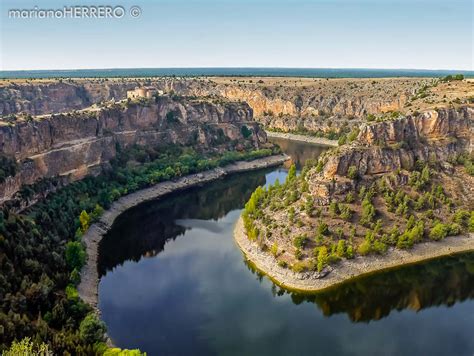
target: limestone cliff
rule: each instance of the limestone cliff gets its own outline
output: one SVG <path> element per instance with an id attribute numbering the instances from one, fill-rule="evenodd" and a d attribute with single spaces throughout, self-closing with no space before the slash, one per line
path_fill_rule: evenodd
<path id="1" fill-rule="evenodd" d="M 362 125 L 358 138 L 352 144 L 339 148 L 338 152 L 330 156 L 325 164 L 323 173 L 325 178 L 331 178 L 336 175 L 346 176 L 349 167 L 354 166 L 360 176 L 386 173 L 401 169 L 411 170 L 417 160 L 425 161 L 432 160 L 444 161 L 464 152 L 472 155 L 474 143 L 474 107 L 464 107 L 458 110 L 452 109 L 444 109 L 428 111 L 417 116 L 409 116 L 394 120 L 390 120 L 379 123 Z"/>
<path id="2" fill-rule="evenodd" d="M 253 120 L 252 110 L 247 104 L 221 101 L 214 103 L 208 100 L 173 99 L 165 96 L 147 102 L 114 104 L 100 109 L 45 116 L 29 120 L 19 121 L 14 124 L 0 124 L 0 153 L 16 159 L 20 165 L 19 172 L 0 185 L 0 202 L 10 199 L 20 188 L 23 184 L 31 184 L 41 178 L 61 176 L 71 180 L 79 179 L 98 169 L 116 155 L 117 145 L 123 148 L 136 144 L 156 146 L 174 144 L 192 145 L 203 150 L 224 148 L 229 149 L 238 149 L 246 145 L 258 147 L 266 141 L 266 135 Z M 241 131 L 245 125 L 251 134 L 245 139 Z"/>

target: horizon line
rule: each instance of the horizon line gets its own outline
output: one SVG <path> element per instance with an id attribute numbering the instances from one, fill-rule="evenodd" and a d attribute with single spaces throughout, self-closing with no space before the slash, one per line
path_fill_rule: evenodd
<path id="1" fill-rule="evenodd" d="M 66 68 L 34 69 L 1 69 L 0 73 L 5 72 L 26 72 L 65 71 L 87 71 L 102 70 L 106 71 L 119 70 L 148 70 L 152 69 L 154 70 L 161 69 L 165 70 L 194 69 L 260 69 L 266 70 L 279 69 L 317 70 L 383 70 L 406 71 L 453 71 L 472 72 L 474 75 L 474 69 L 461 69 L 457 68 L 453 69 L 439 68 L 395 68 L 373 67 L 287 67 L 283 66 L 269 67 L 263 67 L 245 66 L 241 67 L 231 66 L 210 66 L 188 67 L 178 66 L 180 67 L 130 67 L 82 68 Z"/>

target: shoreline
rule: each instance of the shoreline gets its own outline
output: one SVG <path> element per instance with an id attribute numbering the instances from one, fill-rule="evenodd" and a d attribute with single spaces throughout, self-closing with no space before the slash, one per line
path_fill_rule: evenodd
<path id="1" fill-rule="evenodd" d="M 77 288 L 80 298 L 85 302 L 97 310 L 98 302 L 98 289 L 99 279 L 97 267 L 98 257 L 98 246 L 103 237 L 111 228 L 116 218 L 129 209 L 142 203 L 160 198 L 172 192 L 183 190 L 223 178 L 228 175 L 235 173 L 251 171 L 279 165 L 291 158 L 285 154 L 280 154 L 261 158 L 251 161 L 238 161 L 223 167 L 219 167 L 209 170 L 185 176 L 178 179 L 161 182 L 151 187 L 143 189 L 122 197 L 113 203 L 109 209 L 104 212 L 99 221 L 90 226 L 86 233 L 83 236 L 83 241 L 86 247 L 87 255 L 87 261 L 81 271 L 81 281 Z"/>
<path id="2" fill-rule="evenodd" d="M 325 146 L 338 147 L 338 140 L 332 140 L 324 138 L 290 133 L 276 132 L 265 130 L 267 137 L 272 138 L 280 138 L 290 140 L 307 143 L 321 145 Z"/>
<path id="3" fill-rule="evenodd" d="M 460 253 L 474 251 L 474 233 L 460 236 L 451 236 L 439 241 L 432 241 L 415 244 L 411 250 L 401 250 L 392 248 L 384 255 L 358 256 L 351 260 L 344 260 L 338 263 L 336 268 L 328 267 L 328 273 L 320 279 L 318 272 L 311 271 L 300 273 L 295 273 L 291 269 L 280 267 L 275 259 L 271 254 L 261 251 L 258 246 L 248 239 L 244 229 L 242 217 L 239 217 L 234 229 L 234 238 L 237 245 L 241 250 L 245 258 L 259 271 L 263 273 L 276 284 L 286 289 L 302 292 L 319 292 L 333 288 L 339 285 L 358 278 L 385 271 L 422 262 Z"/>

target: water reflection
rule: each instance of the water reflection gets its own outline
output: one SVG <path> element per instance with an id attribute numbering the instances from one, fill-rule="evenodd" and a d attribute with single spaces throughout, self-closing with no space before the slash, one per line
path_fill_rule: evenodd
<path id="1" fill-rule="evenodd" d="M 149 202 L 128 210 L 117 219 L 113 227 L 101 242 L 99 249 L 99 276 L 105 275 L 107 270 L 112 270 L 115 266 L 120 265 L 127 260 L 138 261 L 143 257 L 155 256 L 163 250 L 166 242 L 184 234 L 187 229 L 208 226 L 207 229 L 216 228 L 207 221 L 220 219 L 232 210 L 241 208 L 249 198 L 252 193 L 258 186 L 266 184 L 265 175 L 269 171 L 259 171 L 244 174 L 244 180 L 242 175 L 234 175 L 225 179 L 214 182 L 203 187 L 198 187 L 187 190 L 185 194 L 181 192 L 176 192 L 159 202 Z"/>
<path id="2" fill-rule="evenodd" d="M 474 288 L 474 255 L 455 256 L 360 279 L 323 293 L 315 294 L 291 293 L 277 287 L 243 263 L 243 257 L 233 241 L 233 227 L 251 193 L 257 186 L 285 180 L 286 170 L 276 169 L 267 172 L 244 173 L 198 188 L 175 194 L 160 201 L 141 205 L 127 212 L 119 218 L 100 246 L 99 263 L 101 278 L 99 289 L 99 306 L 110 336 L 116 345 L 123 348 L 139 348 L 151 355 L 375 355 L 473 355 L 474 305 L 472 301 Z"/>
<path id="3" fill-rule="evenodd" d="M 282 296 L 289 293 L 294 304 L 308 302 L 316 304 L 325 316 L 329 316 L 341 313 L 346 314 L 352 322 L 367 322 L 381 319 L 388 316 L 394 310 L 398 311 L 409 309 L 417 312 L 424 309 L 436 306 L 451 306 L 458 302 L 474 299 L 474 254 L 468 253 L 434 260 L 357 279 L 320 293 L 307 293 L 291 292 L 274 285 L 272 288 L 274 296 Z M 247 263 L 249 269 L 257 275 L 259 280 L 263 280 L 263 276 Z"/>
<path id="4" fill-rule="evenodd" d="M 295 164 L 297 169 L 301 169 L 306 161 L 310 159 L 314 159 L 320 156 L 324 152 L 328 149 L 327 147 L 309 143 L 289 141 L 290 140 L 279 138 L 270 138 L 269 140 L 274 143 L 280 146 L 283 152 L 287 153 L 292 159 L 284 164 L 287 169 L 291 164 Z"/>

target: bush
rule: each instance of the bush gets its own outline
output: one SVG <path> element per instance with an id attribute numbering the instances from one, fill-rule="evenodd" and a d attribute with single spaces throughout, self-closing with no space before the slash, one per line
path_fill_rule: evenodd
<path id="1" fill-rule="evenodd" d="M 306 235 L 298 235 L 294 238 L 293 242 L 294 246 L 299 249 L 302 248 L 304 248 L 308 240 Z"/>
<path id="2" fill-rule="evenodd" d="M 350 166 L 348 169 L 347 173 L 347 177 L 354 180 L 358 178 L 358 171 L 356 166 Z"/>
<path id="3" fill-rule="evenodd" d="M 370 241 L 366 240 L 364 240 L 359 246 L 357 251 L 358 251 L 359 254 L 363 256 L 368 255 L 371 251 L 371 245 Z"/>
<path id="4" fill-rule="evenodd" d="M 292 268 L 293 272 L 298 273 L 299 273 L 303 272 L 307 270 L 307 265 L 305 263 L 301 262 L 296 262 L 298 263 L 293 264 Z"/>
<path id="5" fill-rule="evenodd" d="M 435 241 L 443 239 L 448 235 L 449 231 L 449 227 L 442 223 L 438 222 L 434 226 L 430 231 L 429 235 L 430 239 L 435 240 Z"/>
<path id="6" fill-rule="evenodd" d="M 274 257 L 277 257 L 278 255 L 278 244 L 275 242 L 274 242 L 271 248 L 271 252 Z"/>
<path id="7" fill-rule="evenodd" d="M 360 223 L 363 225 L 370 225 L 373 221 L 375 217 L 376 213 L 375 207 L 374 206 L 369 199 L 365 198 L 362 202 L 362 211 Z"/>
<path id="8" fill-rule="evenodd" d="M 35 344 L 29 337 L 27 337 L 18 342 L 14 341 L 8 350 L 3 351 L 2 356 L 46 356 L 53 355 L 47 344 L 43 343 L 39 345 Z"/>
<path id="9" fill-rule="evenodd" d="M 320 222 L 318 226 L 318 230 L 317 231 L 319 235 L 329 236 L 329 228 L 328 226 L 325 222 L 321 221 Z"/>
<path id="10" fill-rule="evenodd" d="M 345 220 L 348 221 L 352 218 L 353 214 L 353 211 L 350 209 L 351 208 L 345 205 L 341 205 L 343 206 L 340 206 L 340 217 Z"/>
<path id="11" fill-rule="evenodd" d="M 98 318 L 94 313 L 89 313 L 83 320 L 80 324 L 79 329 L 79 334 L 81 339 L 85 342 L 89 344 L 94 344 L 98 342 L 101 342 L 105 340 L 105 336 L 106 328 L 104 323 L 100 320 Z"/>
<path id="12" fill-rule="evenodd" d="M 346 245 L 345 240 L 339 240 L 337 246 L 337 255 L 340 257 L 345 257 L 346 255 Z"/>
<path id="13" fill-rule="evenodd" d="M 462 230 L 462 229 L 460 225 L 456 223 L 453 223 L 448 226 L 448 235 L 452 236 L 456 236 L 461 234 Z"/>
<path id="14" fill-rule="evenodd" d="M 388 248 L 386 244 L 378 240 L 375 240 L 372 244 L 372 250 L 377 253 L 379 254 L 383 254 L 387 251 L 387 247 Z"/>
<path id="15" fill-rule="evenodd" d="M 326 247 L 324 246 L 323 246 L 319 248 L 319 249 L 317 261 L 317 271 L 320 272 L 323 270 L 326 265 L 328 261 L 328 252 Z"/>
<path id="16" fill-rule="evenodd" d="M 350 192 L 346 195 L 345 200 L 348 203 L 353 203 L 355 201 L 355 197 L 353 192 Z"/>

